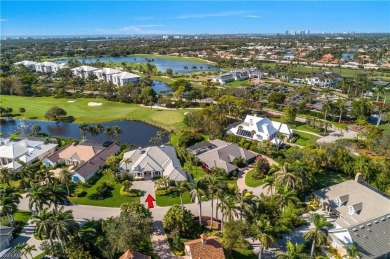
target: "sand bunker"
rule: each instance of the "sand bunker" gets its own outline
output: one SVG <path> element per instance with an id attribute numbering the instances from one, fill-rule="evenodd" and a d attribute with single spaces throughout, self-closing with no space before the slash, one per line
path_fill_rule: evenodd
<path id="1" fill-rule="evenodd" d="M 88 106 L 101 106 L 102 104 L 103 103 L 95 102 L 90 102 L 89 101 Z"/>
<path id="2" fill-rule="evenodd" d="M 70 100 L 66 101 L 69 103 L 73 103 L 77 100 Z"/>

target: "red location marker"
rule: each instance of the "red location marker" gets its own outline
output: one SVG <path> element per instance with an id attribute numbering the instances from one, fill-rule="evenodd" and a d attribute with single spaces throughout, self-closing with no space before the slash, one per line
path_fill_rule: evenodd
<path id="1" fill-rule="evenodd" d="M 156 200 L 149 194 L 146 199 L 145 202 L 149 203 L 148 204 L 148 208 L 151 209 L 149 208 L 154 208 L 153 202 Z"/>

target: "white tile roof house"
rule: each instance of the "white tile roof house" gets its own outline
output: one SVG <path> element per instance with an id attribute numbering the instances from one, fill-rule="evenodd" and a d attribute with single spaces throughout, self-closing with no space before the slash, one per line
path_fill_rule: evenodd
<path id="1" fill-rule="evenodd" d="M 278 132 L 284 135 L 288 138 L 291 138 L 293 135 L 293 131 L 290 126 L 286 124 L 278 122 L 272 121 L 270 119 L 266 118 L 249 115 L 247 115 L 244 121 L 234 127 L 229 129 L 227 133 L 232 134 L 246 138 L 255 140 L 260 141 L 269 140 L 276 145 L 278 145 L 282 142 L 278 136 Z"/>
<path id="2" fill-rule="evenodd" d="M 163 176 L 167 176 L 171 179 L 177 181 L 182 181 L 187 180 L 187 174 L 181 168 L 180 162 L 176 155 L 174 147 L 170 146 L 151 146 L 153 147 L 141 148 L 129 151 L 124 154 L 123 159 L 120 163 L 120 171 L 128 173 L 134 177 L 146 179 L 150 179 L 154 177 Z M 126 159 L 130 160 L 126 163 Z"/>

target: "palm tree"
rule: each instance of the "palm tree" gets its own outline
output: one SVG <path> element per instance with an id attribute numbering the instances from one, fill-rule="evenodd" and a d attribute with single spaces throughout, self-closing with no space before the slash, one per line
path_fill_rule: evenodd
<path id="1" fill-rule="evenodd" d="M 217 208 L 221 210 L 222 217 L 221 218 L 221 231 L 223 234 L 223 227 L 224 219 L 228 219 L 226 220 L 231 221 L 235 218 L 233 217 L 238 217 L 237 207 L 236 206 L 236 202 L 234 198 L 226 192 L 224 194 L 219 197 L 220 201 Z"/>
<path id="2" fill-rule="evenodd" d="M 17 206 L 19 203 L 20 195 L 14 196 L 11 194 L 7 194 L 5 195 L 1 194 L 1 198 L 0 202 L 1 208 L 1 214 L 6 215 L 8 220 L 10 224 L 12 224 L 14 220 L 13 217 L 13 212 L 14 214 L 17 210 Z"/>
<path id="3" fill-rule="evenodd" d="M 220 175 L 214 174 L 209 174 L 204 177 L 207 184 L 208 190 L 209 195 L 210 193 L 211 201 L 211 226 L 213 229 L 213 224 L 214 206 L 214 197 L 216 193 L 224 187 L 222 183 L 222 178 Z"/>
<path id="4" fill-rule="evenodd" d="M 347 259 L 357 259 L 362 258 L 363 255 L 362 254 L 355 245 L 351 245 L 353 246 L 348 246 L 346 247 L 348 255 Z"/>
<path id="5" fill-rule="evenodd" d="M 341 123 L 342 115 L 346 110 L 345 105 L 345 101 L 341 99 L 338 99 L 336 103 L 336 106 L 339 111 L 339 121 L 337 122 Z"/>
<path id="6" fill-rule="evenodd" d="M 294 173 L 289 171 L 288 166 L 289 165 L 288 163 L 284 163 L 280 170 L 274 174 L 275 176 L 275 181 L 280 184 L 288 186 L 291 186 L 294 190 L 296 186 L 296 185 L 302 182 L 302 180 L 300 176 Z"/>
<path id="7" fill-rule="evenodd" d="M 48 211 L 48 208 L 44 208 L 44 209 L 40 211 L 41 212 L 32 216 L 32 223 L 36 224 L 35 231 L 35 232 L 40 239 L 44 239 L 49 238 L 49 240 L 52 247 L 53 245 L 53 240 L 50 234 L 50 233 L 52 229 L 52 212 Z"/>
<path id="8" fill-rule="evenodd" d="M 38 124 L 34 124 L 32 127 L 32 130 L 34 135 L 38 135 L 38 134 L 41 130 L 41 128 Z"/>
<path id="9" fill-rule="evenodd" d="M 48 192 L 48 199 L 51 205 L 54 205 L 54 211 L 57 211 L 58 207 L 58 205 L 62 202 L 67 200 L 67 194 L 63 188 L 63 187 L 58 184 L 59 183 L 55 183 L 46 187 Z"/>
<path id="10" fill-rule="evenodd" d="M 119 135 L 121 135 L 122 131 L 120 127 L 118 126 L 113 126 L 112 130 L 113 136 L 117 137 L 118 139 Z"/>
<path id="11" fill-rule="evenodd" d="M 169 186 L 171 180 L 170 179 L 168 176 L 162 176 L 162 177 L 158 179 L 155 181 L 155 185 L 157 188 L 161 188 L 161 187 L 165 189 L 167 189 Z"/>
<path id="12" fill-rule="evenodd" d="M 8 186 L 10 186 L 10 182 L 12 179 L 12 173 L 10 169 L 8 168 L 3 167 L 1 168 L 0 169 L 0 183 L 4 183 Z"/>
<path id="13" fill-rule="evenodd" d="M 39 184 L 35 183 L 31 183 L 31 185 L 29 191 L 26 196 L 29 200 L 29 208 L 31 211 L 34 206 L 35 210 L 35 211 L 39 212 L 42 210 L 44 205 L 48 205 L 48 197 L 47 192 L 44 187 Z"/>
<path id="14" fill-rule="evenodd" d="M 104 132 L 107 136 L 109 139 L 113 136 L 113 127 L 106 127 L 104 131 Z"/>
<path id="15" fill-rule="evenodd" d="M 81 124 L 78 126 L 80 130 L 81 134 L 83 140 L 85 140 L 87 132 L 89 132 L 90 126 L 90 125 L 86 123 L 82 123 L 84 124 Z"/>
<path id="16" fill-rule="evenodd" d="M 332 108 L 332 102 L 329 100 L 325 100 L 322 104 L 322 110 L 324 113 L 324 117 L 325 121 L 327 119 L 327 115 L 328 113 Z"/>
<path id="17" fill-rule="evenodd" d="M 264 230 L 267 228 L 269 228 L 269 222 L 267 222 L 264 220 L 259 220 L 256 222 L 255 229 L 255 239 L 259 240 L 260 245 L 260 249 L 258 258 L 261 259 L 264 252 L 264 249 L 269 249 L 269 247 L 271 244 L 275 244 L 275 238 L 267 231 Z"/>
<path id="18" fill-rule="evenodd" d="M 76 224 L 74 220 L 73 215 L 71 210 L 64 211 L 64 207 L 61 207 L 58 211 L 53 213 L 52 221 L 52 225 L 50 233 L 50 237 L 53 239 L 57 239 L 60 241 L 63 252 L 65 252 L 65 248 L 64 243 L 67 239 L 68 240 L 70 235 L 75 232 L 76 226 Z"/>
<path id="19" fill-rule="evenodd" d="M 281 188 L 277 194 L 276 196 L 276 200 L 279 204 L 282 210 L 283 212 L 285 208 L 285 207 L 291 205 L 295 205 L 299 203 L 300 201 L 297 196 L 297 195 L 296 191 L 285 186 L 286 187 Z"/>
<path id="20" fill-rule="evenodd" d="M 204 183 L 202 178 L 197 178 L 199 179 L 195 179 L 194 182 L 189 184 L 190 190 L 190 195 L 192 200 L 198 203 L 199 207 L 199 224 L 201 227 L 202 223 L 202 196 L 206 196 L 206 187 Z"/>
<path id="21" fill-rule="evenodd" d="M 66 185 L 67 191 L 67 195 L 70 196 L 69 186 L 72 182 L 71 177 L 71 173 L 67 170 L 69 169 L 63 168 L 59 173 L 58 178 L 59 182 L 64 185 Z"/>
<path id="22" fill-rule="evenodd" d="M 316 213 L 311 213 L 310 218 L 313 224 L 314 224 L 314 228 L 310 229 L 307 233 L 304 234 L 304 238 L 308 240 L 312 240 L 312 244 L 310 256 L 313 257 L 315 247 L 326 243 L 327 236 L 327 232 L 326 228 L 332 225 L 325 217 L 320 215 Z"/>
<path id="23" fill-rule="evenodd" d="M 128 172 L 128 164 L 133 162 L 132 161 L 128 156 L 126 159 L 125 157 L 122 161 L 122 163 L 124 163 L 125 164 L 126 172 Z"/>
<path id="24" fill-rule="evenodd" d="M 252 210 L 254 202 L 254 197 L 251 192 L 245 189 L 241 192 L 237 192 L 235 197 L 237 202 L 237 207 L 240 213 L 240 219 L 242 222 L 243 218 L 243 213 L 245 212 L 251 214 L 252 214 Z"/>
<path id="25" fill-rule="evenodd" d="M 268 189 L 267 193 L 271 193 L 272 196 L 273 194 L 273 193 L 276 183 L 275 177 L 273 174 L 272 176 L 268 176 L 265 178 L 265 182 L 264 187 L 268 187 Z"/>
<path id="26" fill-rule="evenodd" d="M 182 194 L 187 191 L 188 191 L 188 183 L 185 181 L 181 182 L 175 181 L 175 185 L 176 189 L 180 196 L 180 200 L 182 209 L 184 209 L 182 197 Z"/>
<path id="27" fill-rule="evenodd" d="M 277 256 L 277 259 L 307 259 L 308 257 L 308 256 L 304 251 L 304 244 L 298 244 L 294 245 L 291 241 L 288 241 L 286 245 L 287 252 L 285 253 L 279 253 L 275 256 Z"/>
<path id="28" fill-rule="evenodd" d="M 33 251 L 37 251 L 36 247 L 34 246 L 36 245 L 28 245 L 24 247 L 24 251 L 26 258 L 27 256 L 27 254 L 31 256 L 31 259 L 33 259 L 32 253 Z"/>

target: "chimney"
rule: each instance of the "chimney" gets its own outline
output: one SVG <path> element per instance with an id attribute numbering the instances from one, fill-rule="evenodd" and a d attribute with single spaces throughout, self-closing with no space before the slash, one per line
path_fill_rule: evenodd
<path id="1" fill-rule="evenodd" d="M 355 181 L 359 183 L 363 182 L 363 177 L 361 173 L 359 172 L 360 173 L 356 173 L 355 177 Z"/>
<path id="2" fill-rule="evenodd" d="M 206 244 L 207 243 L 207 239 L 208 237 L 206 233 L 202 233 L 200 236 L 202 243 L 202 244 Z"/>

